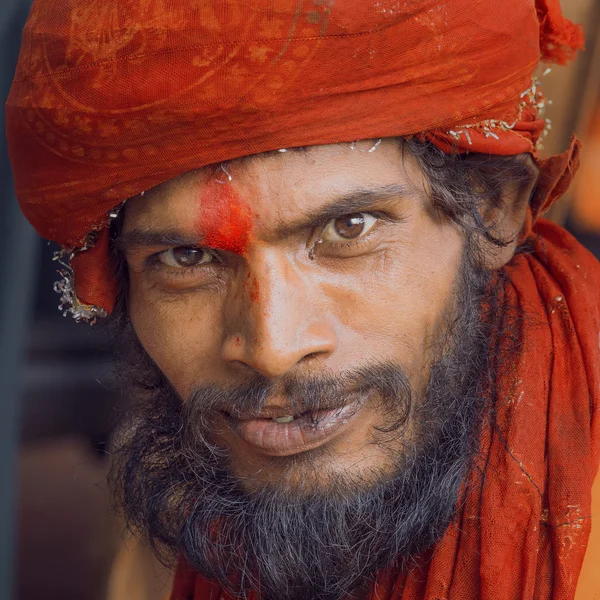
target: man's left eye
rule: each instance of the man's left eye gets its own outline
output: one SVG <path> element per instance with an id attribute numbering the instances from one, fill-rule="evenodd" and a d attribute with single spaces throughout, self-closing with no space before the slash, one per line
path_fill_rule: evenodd
<path id="1" fill-rule="evenodd" d="M 368 233 L 373 227 L 378 219 L 370 213 L 353 213 L 336 219 L 332 219 L 325 227 L 320 238 L 325 242 L 351 241 L 362 237 Z"/>

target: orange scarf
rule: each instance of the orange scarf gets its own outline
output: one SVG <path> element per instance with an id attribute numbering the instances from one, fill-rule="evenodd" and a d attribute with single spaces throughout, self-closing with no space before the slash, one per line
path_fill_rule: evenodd
<path id="1" fill-rule="evenodd" d="M 505 270 L 512 281 L 506 291 L 507 307 L 519 307 L 525 314 L 522 333 L 523 346 L 511 369 L 500 383 L 496 427 L 484 430 L 479 454 L 457 516 L 439 543 L 411 574 L 399 573 L 392 567 L 379 575 L 372 600 L 573 600 L 591 526 L 591 488 L 600 460 L 600 263 L 562 228 L 542 220 L 536 224 L 530 237 L 534 253 L 518 255 Z M 177 573 L 171 600 L 233 600 L 217 585 L 181 566 Z"/>

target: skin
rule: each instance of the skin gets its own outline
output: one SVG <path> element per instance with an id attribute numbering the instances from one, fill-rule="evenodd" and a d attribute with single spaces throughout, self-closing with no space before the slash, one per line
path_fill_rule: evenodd
<path id="1" fill-rule="evenodd" d="M 409 156 L 403 157 L 397 140 L 385 140 L 373 153 L 366 152 L 372 144 L 365 142 L 352 151 L 347 145 L 312 147 L 305 151 L 276 153 L 234 161 L 227 165 L 230 181 L 212 167 L 185 174 L 127 202 L 122 240 L 130 275 L 129 312 L 140 342 L 183 399 L 197 386 L 209 383 L 227 386 L 242 385 L 247 376 L 258 373 L 276 381 L 285 375 L 342 374 L 373 361 L 393 361 L 402 365 L 416 390 L 424 389 L 443 315 L 452 304 L 452 293 L 464 244 L 461 229 L 433 210 L 421 171 Z M 354 476 L 366 482 L 395 464 L 388 452 L 371 442 L 372 427 L 384 424 L 375 404 L 367 402 L 346 429 L 317 451 L 304 452 L 312 461 L 295 461 L 296 455 L 274 457 L 254 449 L 221 424 L 217 441 L 231 451 L 231 468 L 249 487 L 302 481 L 310 473 L 318 473 L 320 486 L 334 473 Z M 192 267 L 168 266 L 170 248 L 185 246 L 197 247 L 216 238 L 214 232 L 225 199 L 234 197 L 248 230 L 248 241 L 241 247 L 216 248 L 217 260 Z M 523 222 L 530 189 L 507 191 L 503 210 L 493 215 L 503 234 L 517 234 Z M 338 217 L 363 212 L 372 228 L 352 240 L 336 239 L 336 227 L 330 218 L 318 225 L 309 217 L 337 206 Z M 514 251 L 514 243 L 500 250 L 484 247 L 488 267 L 497 268 L 509 260 Z M 285 406 L 286 398 L 276 393 L 267 406 Z M 168 233 L 172 239 L 146 239 L 148 233 Z M 313 258 L 309 252 L 318 239 Z"/>

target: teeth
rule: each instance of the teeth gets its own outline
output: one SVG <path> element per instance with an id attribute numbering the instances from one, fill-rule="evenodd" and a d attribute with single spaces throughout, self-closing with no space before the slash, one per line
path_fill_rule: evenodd
<path id="1" fill-rule="evenodd" d="M 271 420 L 277 423 L 282 423 L 280 424 L 288 423 L 292 422 L 294 420 L 294 416 L 293 415 L 289 415 L 287 416 L 272 418 Z"/>

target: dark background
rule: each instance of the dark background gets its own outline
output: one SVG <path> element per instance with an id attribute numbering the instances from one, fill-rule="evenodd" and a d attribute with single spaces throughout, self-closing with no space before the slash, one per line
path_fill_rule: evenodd
<path id="1" fill-rule="evenodd" d="M 51 290 L 56 277 L 56 264 L 51 260 L 55 248 L 39 239 L 20 214 L 14 195 L 4 133 L 4 122 L 0 119 L 0 229 L 0 386 L 0 600 L 98 600 L 106 598 L 107 582 L 124 526 L 110 511 L 105 482 L 107 465 L 105 449 L 112 423 L 124 402 L 112 376 L 108 341 L 102 327 L 91 327 L 63 318 L 57 310 L 58 296 Z M 570 132 L 575 128 L 584 139 L 590 112 L 599 106 L 596 39 L 600 29 L 599 0 L 569 0 L 567 14 L 587 26 L 588 50 L 573 66 L 549 78 L 547 92 L 553 100 L 554 134 L 547 150 L 552 153 L 564 149 Z M 20 41 L 20 33 L 29 9 L 30 0 L 0 0 L 0 97 L 3 105 L 12 79 Z M 600 235 L 572 226 L 569 197 L 564 200 L 551 216 L 571 228 L 594 251 L 600 256 Z"/>
<path id="2" fill-rule="evenodd" d="M 123 402 L 113 381 L 106 337 L 101 327 L 90 327 L 62 317 L 57 308 L 59 297 L 52 289 L 57 276 L 53 253 L 56 248 L 39 238 L 21 215 L 14 195 L 5 139 L 5 125 L 2 117 L 0 126 L 0 366 L 0 599 L 59 600 L 99 600 L 105 598 L 108 574 L 121 540 L 123 524 L 111 514 L 105 486 L 106 460 L 104 449 L 111 423 Z M 0 97 L 4 106 L 12 79 L 20 45 L 21 31 L 29 11 L 31 0 L 0 0 Z"/>

